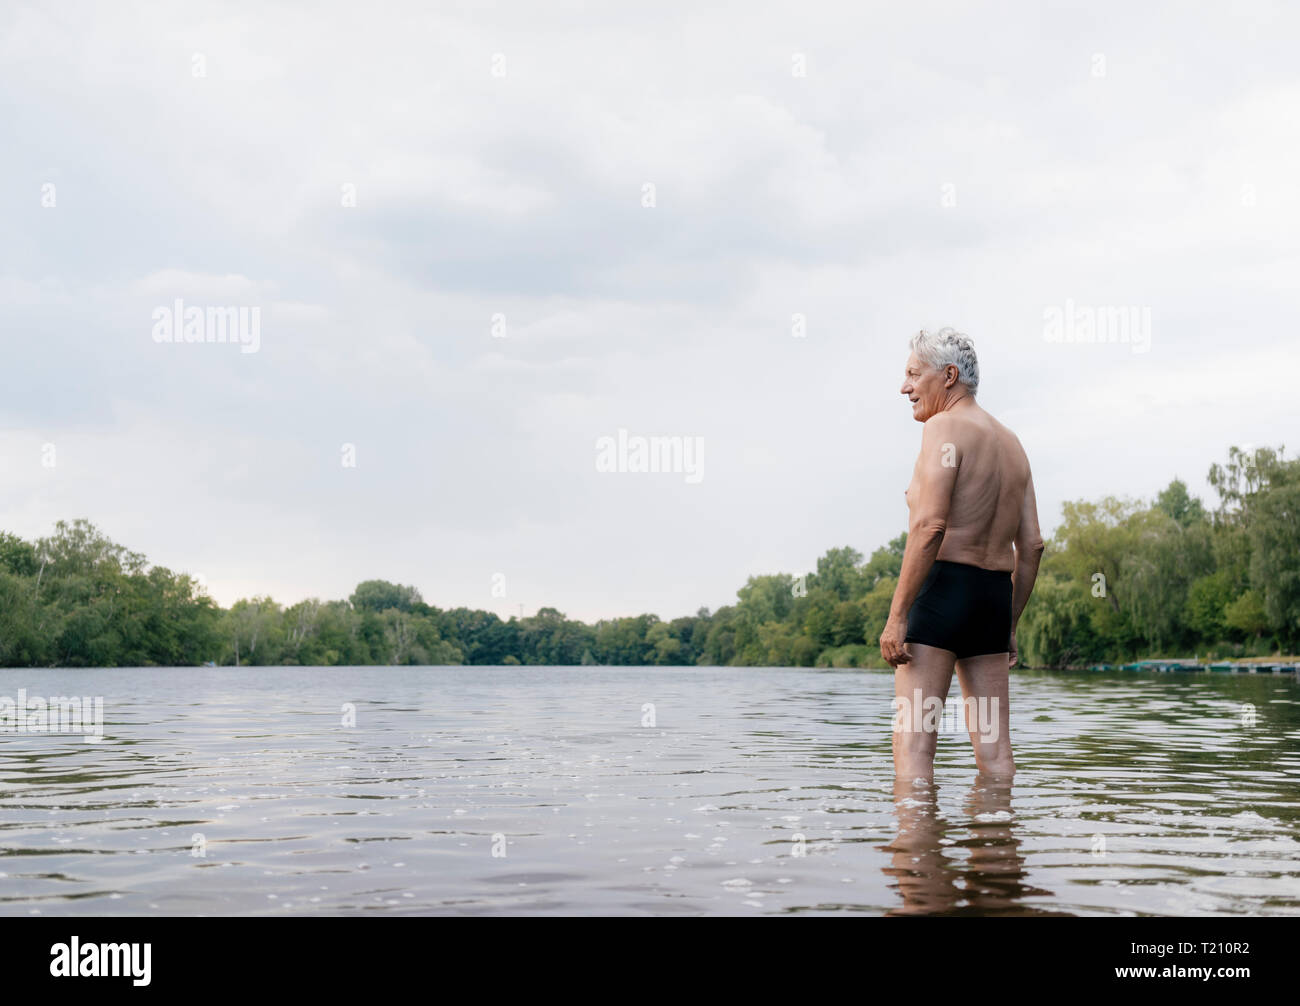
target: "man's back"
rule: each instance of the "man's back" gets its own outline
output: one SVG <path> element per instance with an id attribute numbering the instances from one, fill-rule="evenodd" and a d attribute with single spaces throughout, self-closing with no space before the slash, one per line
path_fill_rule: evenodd
<path id="1" fill-rule="evenodd" d="M 1033 499 L 1028 457 L 1015 434 L 972 400 L 968 399 L 946 413 L 950 418 L 949 434 L 956 449 L 957 470 L 944 536 L 936 558 L 996 570 L 1014 570 L 1013 542 L 1038 538 L 1036 506 L 1025 504 Z M 1027 515 L 1032 514 L 1032 528 L 1023 527 Z"/>

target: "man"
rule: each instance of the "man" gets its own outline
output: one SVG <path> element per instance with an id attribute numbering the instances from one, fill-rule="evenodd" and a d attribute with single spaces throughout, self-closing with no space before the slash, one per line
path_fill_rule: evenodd
<path id="1" fill-rule="evenodd" d="M 922 445 L 907 494 L 909 529 L 900 575 L 880 644 L 882 656 L 895 670 L 896 715 L 893 742 L 896 779 L 932 779 L 938 726 L 928 712 L 943 707 L 955 667 L 966 705 L 966 722 L 980 773 L 1007 778 L 1015 772 L 1009 736 L 1008 673 L 1017 660 L 1015 628 L 1033 587 L 1043 547 L 1029 462 L 1017 436 L 977 404 L 978 364 L 972 340 L 950 328 L 913 336 L 901 391 L 912 404 L 913 418 L 923 424 Z"/>

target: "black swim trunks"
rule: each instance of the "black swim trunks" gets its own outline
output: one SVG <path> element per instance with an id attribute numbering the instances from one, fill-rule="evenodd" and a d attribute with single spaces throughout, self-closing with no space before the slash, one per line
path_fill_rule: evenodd
<path id="1" fill-rule="evenodd" d="M 1010 571 L 990 570 L 966 564 L 936 559 L 909 612 L 905 641 L 929 645 L 952 651 L 960 658 L 1010 651 L 1012 584 Z"/>

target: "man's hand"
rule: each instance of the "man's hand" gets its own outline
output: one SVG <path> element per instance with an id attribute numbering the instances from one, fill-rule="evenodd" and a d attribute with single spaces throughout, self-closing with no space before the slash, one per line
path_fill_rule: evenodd
<path id="1" fill-rule="evenodd" d="M 890 615 L 879 641 L 883 659 L 892 666 L 909 662 L 911 658 L 906 646 L 905 640 L 907 624 L 905 619 Z"/>
<path id="2" fill-rule="evenodd" d="M 1018 648 L 1014 629 L 1011 634 L 1009 649 L 1009 669 L 1015 667 L 1018 661 Z"/>

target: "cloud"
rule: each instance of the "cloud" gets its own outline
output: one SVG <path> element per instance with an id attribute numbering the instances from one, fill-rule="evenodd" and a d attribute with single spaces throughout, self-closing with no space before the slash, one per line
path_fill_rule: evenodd
<path id="1" fill-rule="evenodd" d="M 952 324 L 975 337 L 982 364 L 981 401 L 1019 433 L 1034 463 L 1043 524 L 1053 526 L 1065 498 L 1152 493 L 1179 474 L 1204 493 L 1203 473 L 1235 440 L 1294 441 L 1295 412 L 1275 376 L 1294 360 L 1296 176 L 1294 12 L 1265 2 L 1211 12 L 1104 4 L 1076 10 L 1013 4 L 998 17 L 960 3 L 885 9 L 836 4 L 623 7 L 387 4 L 381 13 L 333 3 L 308 11 L 247 3 L 176 11 L 146 3 L 0 13 L 0 85 L 24 99 L 0 109 L 7 145 L 0 180 L 10 197 L 0 275 L 8 389 L 0 403 L 1 527 L 44 535 L 56 519 L 84 515 L 156 561 L 205 573 L 215 595 L 342 596 L 373 575 L 417 584 L 429 600 L 514 611 L 550 605 L 584 619 L 649 610 L 668 617 L 729 602 L 749 573 L 809 570 L 825 549 L 849 543 L 868 553 L 905 527 L 903 493 L 920 437 L 898 394 L 907 336 L 922 325 Z M 596 472 L 594 441 L 617 429 L 704 437 L 705 480 Z M 260 350 L 153 342 L 149 312 L 173 300 L 263 307 Z M 1043 310 L 1066 303 L 1151 309 L 1151 351 L 1048 343 Z M 42 444 L 58 445 L 58 469 L 41 467 Z M 490 595 L 495 572 L 507 574 L 508 598 Z"/>

